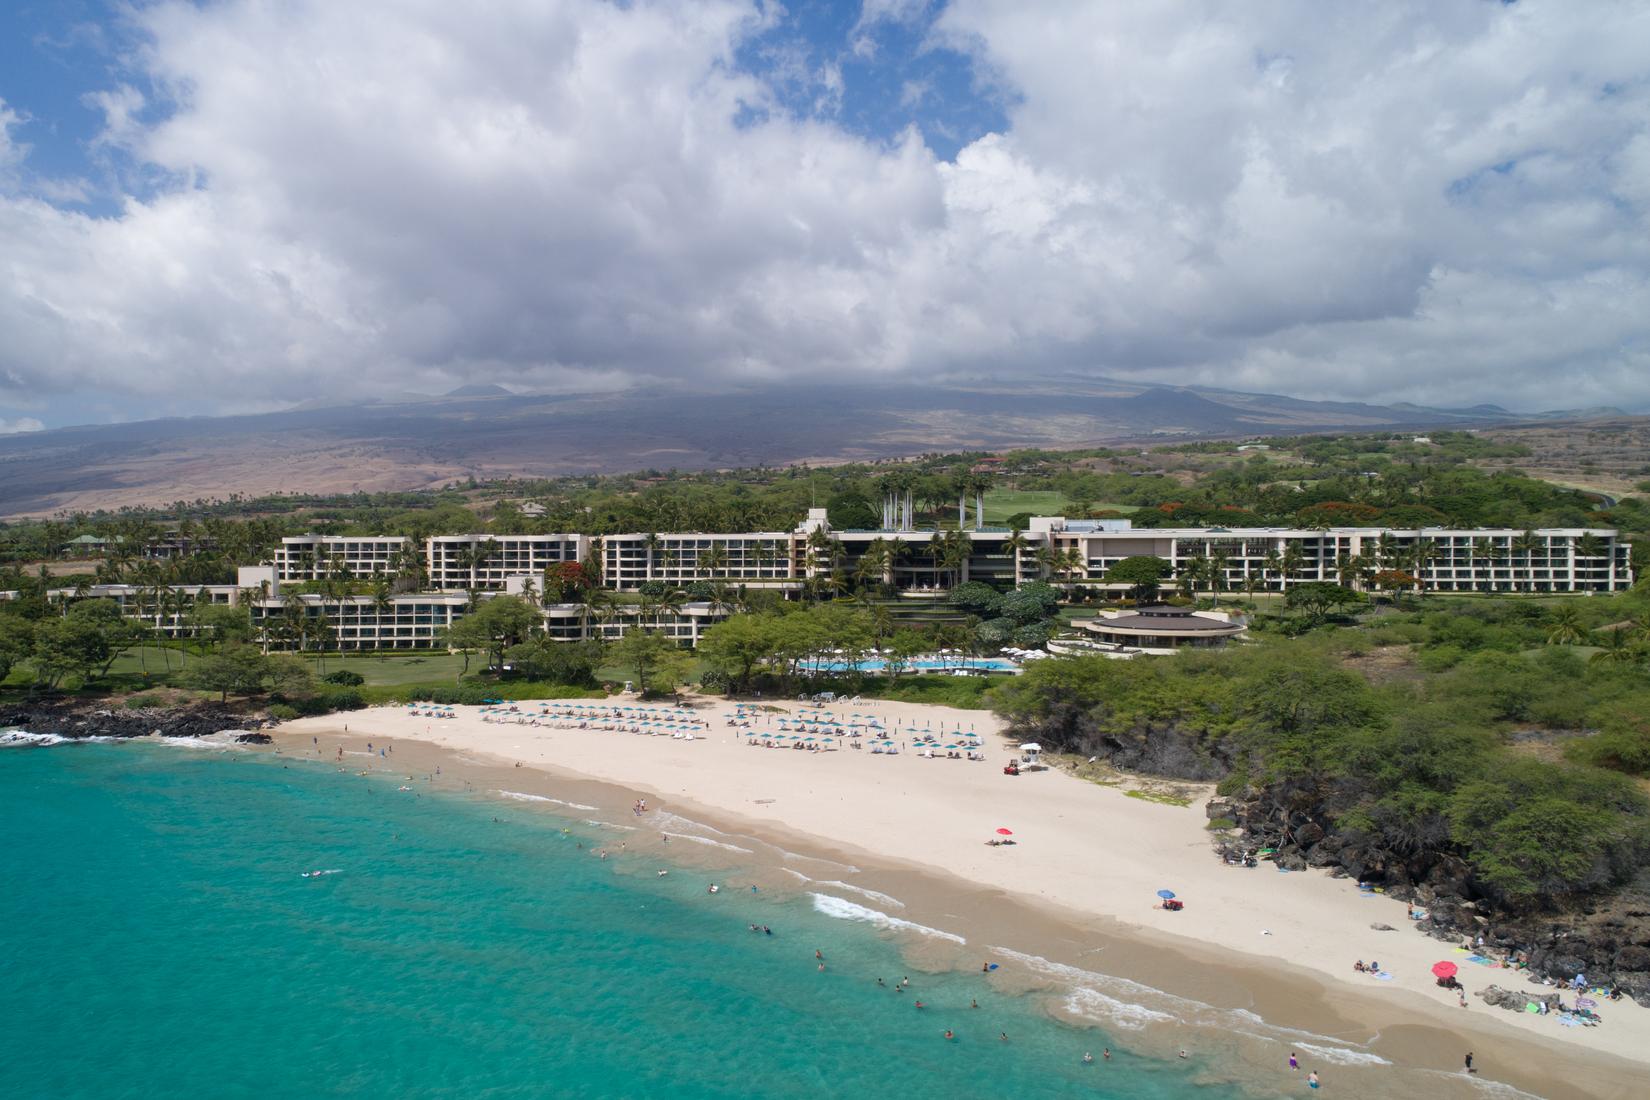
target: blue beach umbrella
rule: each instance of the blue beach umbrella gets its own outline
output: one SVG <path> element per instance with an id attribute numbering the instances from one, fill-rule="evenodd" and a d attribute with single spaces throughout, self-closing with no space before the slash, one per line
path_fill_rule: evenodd
<path id="1" fill-rule="evenodd" d="M 1173 891 L 1165 889 L 1160 889 L 1156 895 L 1165 900 L 1172 899 L 1176 896 Z"/>

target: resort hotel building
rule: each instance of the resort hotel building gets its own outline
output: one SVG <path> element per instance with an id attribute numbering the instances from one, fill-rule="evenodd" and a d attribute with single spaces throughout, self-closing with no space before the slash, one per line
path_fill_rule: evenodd
<path id="1" fill-rule="evenodd" d="M 96 585 L 54 590 L 51 599 L 113 598 L 125 613 L 177 636 L 192 633 L 188 602 L 245 603 L 269 645 L 290 645 L 297 619 L 323 620 L 327 645 L 350 650 L 430 648 L 445 629 L 484 599 L 506 592 L 540 602 L 548 636 L 559 640 L 612 639 L 640 626 L 694 645 L 705 627 L 727 615 L 730 602 L 716 594 L 767 590 L 790 599 L 876 580 L 902 599 L 941 599 L 955 585 L 977 580 L 1005 590 L 1040 579 L 1094 594 L 1120 594 L 1130 586 L 1106 581 L 1107 571 L 1127 557 L 1152 556 L 1167 562 L 1166 587 L 1197 565 L 1199 590 L 1210 590 L 1209 568 L 1217 569 L 1222 591 L 1280 592 L 1300 583 L 1331 582 L 1358 589 L 1399 581 L 1436 592 L 1611 593 L 1631 588 L 1630 545 L 1610 529 L 1166 528 L 1135 528 L 1128 519 L 1086 520 L 1034 516 L 1022 532 L 1004 528 L 833 530 L 823 509 L 812 509 L 792 531 L 735 533 L 479 534 L 437 536 L 419 542 L 398 536 L 302 536 L 284 539 L 267 564 L 242 568 L 236 585 L 176 586 L 183 596 L 168 599 L 141 585 Z M 1227 631 L 1164 612 L 1156 622 L 1144 607 L 1128 622 L 1107 615 L 1085 625 L 1099 644 L 1124 644 L 1126 637 L 1179 638 L 1178 645 L 1220 640 Z M 555 575 L 576 563 L 580 580 L 616 593 L 600 605 L 546 602 L 546 594 L 561 591 Z M 379 595 L 328 594 L 326 581 L 377 579 L 394 582 Z M 636 600 L 636 593 L 651 584 L 675 591 L 696 587 L 688 602 Z"/>

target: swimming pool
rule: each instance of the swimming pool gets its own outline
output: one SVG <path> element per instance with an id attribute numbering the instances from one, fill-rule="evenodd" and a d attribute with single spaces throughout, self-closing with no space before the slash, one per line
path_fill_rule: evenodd
<path id="1" fill-rule="evenodd" d="M 1016 673 L 1021 670 L 1017 664 L 1004 658 L 923 657 L 905 662 L 905 670 L 919 672 L 948 672 L 960 669 L 991 673 Z M 886 671 L 889 663 L 882 658 L 871 658 L 853 662 L 824 660 L 802 661 L 800 668 L 810 672 L 841 672 L 856 671 L 877 673 Z"/>

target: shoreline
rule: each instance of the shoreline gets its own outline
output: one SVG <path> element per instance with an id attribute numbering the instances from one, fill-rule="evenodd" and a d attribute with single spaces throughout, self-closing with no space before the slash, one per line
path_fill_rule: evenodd
<path id="1" fill-rule="evenodd" d="M 1493 1080 L 1540 1096 L 1634 1096 L 1645 1072 L 1637 1041 L 1650 1014 L 1628 1003 L 1605 1005 L 1603 1027 L 1560 1034 L 1554 1020 L 1501 1012 L 1475 999 L 1467 1012 L 1393 982 L 1385 988 L 1236 941 L 1236 928 L 1256 918 L 1276 924 L 1268 948 L 1296 937 L 1277 916 L 1277 871 L 1223 867 L 1212 855 L 1199 808 L 1156 805 L 1056 772 L 1004 778 L 991 715 L 911 704 L 860 703 L 853 708 L 932 723 L 974 722 L 986 744 L 986 763 L 751 748 L 723 722 L 733 705 L 718 702 L 697 710 L 711 722 L 707 735 L 691 743 L 619 733 L 484 723 L 471 707 L 460 718 L 425 723 L 394 707 L 296 721 L 274 730 L 278 751 L 308 759 L 313 737 L 350 752 L 349 771 L 360 768 L 369 740 L 393 743 L 396 758 L 373 757 L 373 771 L 440 774 L 440 787 L 533 801 L 554 812 L 619 818 L 628 856 L 654 852 L 713 872 L 737 866 L 774 893 L 825 893 L 848 905 L 832 905 L 900 937 L 914 968 L 973 969 L 986 956 L 1003 964 L 991 983 L 1006 992 L 1054 994 L 1048 1012 L 1068 1023 L 1098 1025 L 1145 1054 L 1171 1058 L 1194 1032 L 1199 1055 L 1215 1054 L 1234 1082 L 1276 1090 L 1289 1043 L 1302 1046 L 1302 1063 L 1324 1071 L 1326 1087 L 1356 1081 L 1359 1095 L 1385 1095 L 1388 1078 L 1419 1076 L 1445 1095 L 1476 1095 Z M 1098 905 L 1068 882 L 1103 840 L 1084 840 L 1082 826 L 1097 823 L 1159 833 L 1143 846 L 1149 866 L 1123 874 L 1192 883 L 1187 911 L 1167 915 L 1135 895 Z M 1330 910 L 1364 924 L 1332 929 L 1318 944 L 1357 937 L 1388 958 L 1451 958 L 1449 946 L 1417 934 L 1356 932 L 1401 902 L 1341 895 Z M 984 846 L 985 825 L 940 859 L 926 849 L 954 837 L 957 816 L 1014 815 L 1021 844 L 1004 850 Z M 1321 916 L 1324 890 L 1350 896 L 1353 884 L 1313 872 L 1284 880 Z M 871 836 L 905 837 L 920 826 L 933 834 L 922 845 L 856 843 Z M 1473 1049 L 1484 1075 L 1471 1079 L 1459 1071 L 1464 1050 Z M 626 802 L 640 794 L 653 806 L 644 818 L 627 817 Z M 1032 868 L 1007 863 L 1037 848 L 1052 850 Z M 947 821 L 930 816 L 935 792 L 955 811 Z M 870 829 L 843 816 L 848 809 L 876 820 Z M 1201 912 L 1204 919 L 1165 928 L 1156 925 Z M 1525 989 L 1523 980 L 1499 970 L 1505 985 Z M 1488 983 L 1462 973 L 1474 990 Z M 1059 819 L 1057 835 L 1041 830 Z"/>

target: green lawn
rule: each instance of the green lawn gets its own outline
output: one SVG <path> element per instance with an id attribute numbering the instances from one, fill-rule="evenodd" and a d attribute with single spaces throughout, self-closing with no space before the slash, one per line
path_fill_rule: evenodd
<path id="1" fill-rule="evenodd" d="M 1011 516 L 1020 513 L 1030 513 L 1036 515 L 1065 515 L 1070 503 L 1065 495 L 1058 490 L 1028 491 L 1000 489 L 988 491 L 984 499 L 986 524 L 1003 526 Z M 1109 509 L 1127 513 L 1137 510 L 1136 506 L 1112 503 L 1096 503 L 1091 506 L 1096 510 Z"/>

